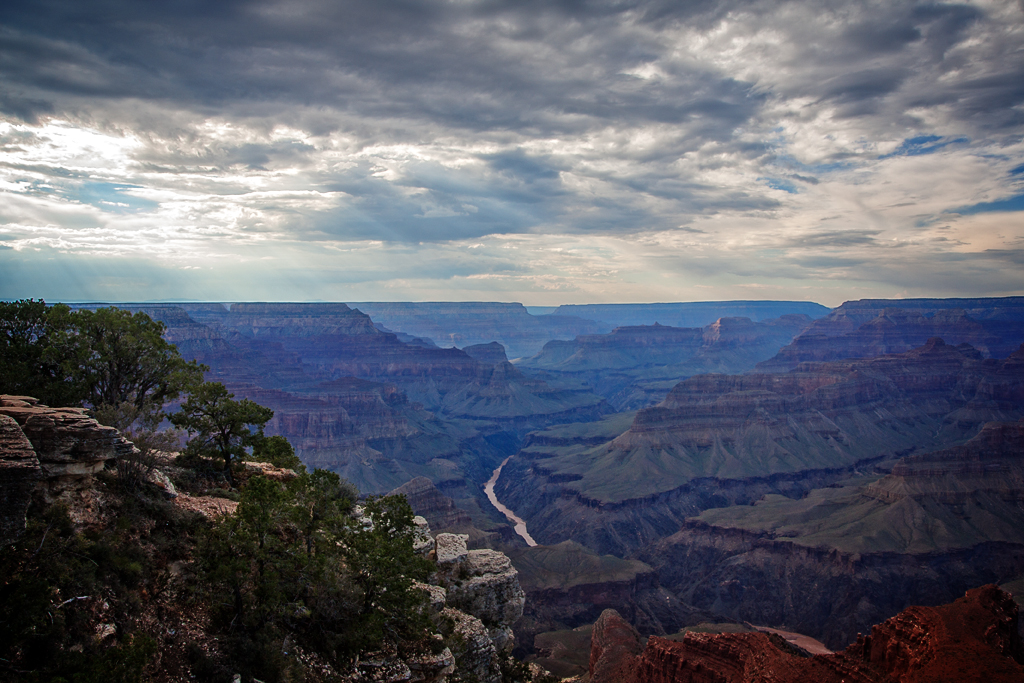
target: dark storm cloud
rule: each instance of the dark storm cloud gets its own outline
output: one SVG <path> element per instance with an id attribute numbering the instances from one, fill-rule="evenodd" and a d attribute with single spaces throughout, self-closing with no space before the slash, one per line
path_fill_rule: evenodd
<path id="1" fill-rule="evenodd" d="M 1 219 L 16 227 L 16 249 L 101 250 L 108 244 L 164 243 L 167 257 L 208 253 L 274 261 L 286 241 L 299 256 L 360 240 L 385 244 L 345 263 L 350 282 L 376 278 L 397 249 L 430 252 L 432 261 L 412 269 L 426 280 L 507 273 L 561 277 L 563 254 L 547 247 L 576 240 L 599 257 L 578 267 L 584 272 L 615 251 L 605 240 L 671 245 L 694 257 L 687 271 L 758 276 L 788 268 L 794 280 L 845 276 L 879 255 L 919 251 L 896 280 L 943 262 L 942 249 L 966 249 L 964 241 L 927 242 L 938 217 L 953 223 L 970 214 L 1017 210 L 1024 124 L 1024 41 L 1012 6 L 900 1 L 871 3 L 842 0 L 255 0 L 132 2 L 125 0 L 17 0 L 0 4 L 0 120 L 30 123 L 0 130 Z M 538 245 L 530 265 L 498 250 L 527 244 Z M 446 242 L 487 242 L 472 254 L 443 254 Z M 890 283 L 899 264 L 872 271 Z M 995 255 L 963 263 L 999 262 Z"/>

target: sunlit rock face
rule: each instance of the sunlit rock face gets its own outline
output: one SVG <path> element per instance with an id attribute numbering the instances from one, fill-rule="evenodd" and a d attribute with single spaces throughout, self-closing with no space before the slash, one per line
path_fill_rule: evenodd
<path id="1" fill-rule="evenodd" d="M 826 316 L 817 320 L 774 357 L 759 364 L 757 370 L 767 372 L 786 372 L 806 361 L 828 361 L 849 358 L 867 358 L 885 354 L 905 352 L 926 342 L 930 337 L 940 337 L 949 345 L 970 344 L 984 357 L 1003 358 L 1013 352 L 1024 340 L 1024 297 L 954 299 L 863 300 L 846 302 Z"/>
<path id="2" fill-rule="evenodd" d="M 640 653 L 639 638 L 613 610 L 603 614 L 593 630 L 590 671 L 592 683 L 741 683 L 754 680 L 776 683 L 914 683 L 960 680 L 1006 682 L 1024 679 L 1024 650 L 1017 630 L 1018 608 L 1010 596 L 991 585 L 969 591 L 955 602 L 937 607 L 912 607 L 873 628 L 842 652 L 812 656 L 767 633 L 689 633 L 679 643 L 652 636 Z"/>

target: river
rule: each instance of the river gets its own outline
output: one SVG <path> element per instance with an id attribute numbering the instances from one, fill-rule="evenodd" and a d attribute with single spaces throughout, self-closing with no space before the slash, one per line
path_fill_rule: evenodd
<path id="1" fill-rule="evenodd" d="M 494 491 L 494 487 L 503 467 L 512 456 L 508 456 L 494 471 L 491 477 L 485 484 L 485 493 L 490 501 L 498 510 L 504 514 L 509 521 L 513 523 L 515 532 L 523 538 L 530 547 L 538 545 L 528 533 L 525 521 L 520 518 L 511 510 L 504 505 L 498 500 Z"/>

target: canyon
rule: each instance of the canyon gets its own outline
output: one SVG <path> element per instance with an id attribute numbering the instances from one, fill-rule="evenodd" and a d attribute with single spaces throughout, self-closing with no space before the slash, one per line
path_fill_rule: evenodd
<path id="1" fill-rule="evenodd" d="M 504 469 L 495 489 L 501 499 L 527 521 L 531 534 L 542 544 L 572 539 L 601 552 L 625 555 L 676 530 L 687 519 L 709 508 L 751 504 L 768 493 L 797 498 L 858 472 L 888 466 L 904 455 L 956 445 L 974 436 L 985 422 L 1020 418 L 1024 411 L 1024 349 L 1003 360 L 984 359 L 969 346 L 949 346 L 937 338 L 910 352 L 869 359 L 804 365 L 787 374 L 699 375 L 676 385 L 661 404 L 638 411 L 629 423 L 625 416 L 610 417 L 601 422 L 558 427 L 534 433 Z"/>
<path id="2" fill-rule="evenodd" d="M 616 609 L 641 636 L 670 636 L 684 629 L 749 622 L 806 634 L 838 650 L 909 605 L 948 602 L 984 583 L 1014 586 L 1024 580 L 1024 487 L 1014 433 L 1024 412 L 1024 299 L 850 301 L 833 311 L 783 302 L 722 302 L 711 320 L 699 305 L 568 307 L 533 317 L 524 307 L 480 304 L 477 323 L 470 305 L 386 305 L 371 317 L 357 304 L 147 304 L 136 307 L 165 322 L 168 336 L 186 356 L 210 365 L 208 377 L 276 411 L 267 432 L 287 436 L 307 466 L 331 468 L 368 493 L 400 492 L 437 531 L 466 535 L 468 548 L 502 550 L 516 568 L 527 601 L 516 625 L 517 651 L 568 673 L 565 644 L 579 642 L 606 608 Z M 488 500 L 486 485 L 499 467 L 493 497 L 512 517 Z M 461 349 L 447 348 L 462 325 Z M 441 322 L 429 328 L 430 309 Z"/>

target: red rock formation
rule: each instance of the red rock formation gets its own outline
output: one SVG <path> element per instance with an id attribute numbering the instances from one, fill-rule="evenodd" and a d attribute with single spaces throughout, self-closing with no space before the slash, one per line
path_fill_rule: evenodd
<path id="1" fill-rule="evenodd" d="M 870 636 L 861 638 L 842 653 L 808 656 L 763 633 L 729 634 L 688 634 L 677 643 L 652 636 L 640 657 L 635 656 L 640 640 L 615 613 L 606 612 L 594 627 L 590 670 L 594 683 L 617 681 L 625 683 L 745 683 L 752 680 L 767 683 L 930 683 L 950 682 L 1007 683 L 1024 681 L 1024 649 L 1017 631 L 1018 609 L 1010 596 L 991 584 L 971 591 L 953 603 L 938 607 L 912 607 L 873 628 Z"/>
<path id="2" fill-rule="evenodd" d="M 636 661 L 641 649 L 639 633 L 613 609 L 608 609 L 601 614 L 594 626 L 592 634 L 589 670 L 592 683 L 634 683 L 636 679 Z"/>

